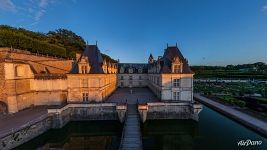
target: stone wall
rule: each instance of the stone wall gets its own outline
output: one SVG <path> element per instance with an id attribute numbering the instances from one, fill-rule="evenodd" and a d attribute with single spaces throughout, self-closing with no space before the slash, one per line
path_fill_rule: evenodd
<path id="1" fill-rule="evenodd" d="M 68 102 L 83 102 L 83 93 L 88 93 L 88 101 L 102 101 L 106 99 L 117 87 L 117 78 L 116 74 L 69 74 L 67 75 L 68 81 Z"/>
<path id="2" fill-rule="evenodd" d="M 13 130 L 6 134 L 1 135 L 0 140 L 0 149 L 3 150 L 15 148 L 15 147 L 20 145 L 30 140 L 47 131 L 52 127 L 52 121 L 51 117 L 45 115 L 33 120 L 27 124 L 24 125 L 18 128 Z"/>
<path id="3" fill-rule="evenodd" d="M 191 119 L 197 121 L 198 119 L 198 114 L 202 109 L 202 105 L 198 104 L 193 104 L 188 102 L 170 103 L 158 102 L 154 102 L 156 103 L 148 103 L 145 105 L 139 105 L 138 109 L 142 122 L 144 122 L 147 120 L 169 119 Z"/>
<path id="4" fill-rule="evenodd" d="M 52 127 L 55 128 L 60 128 L 67 124 L 67 123 L 71 121 L 92 120 L 119 120 L 122 122 L 124 119 L 126 111 L 126 107 L 117 107 L 116 104 L 112 103 L 104 103 L 100 104 L 69 104 L 59 109 L 48 109 L 48 113 L 53 116 L 53 123 Z"/>
<path id="5" fill-rule="evenodd" d="M 161 88 L 162 84 L 162 81 L 161 74 L 148 74 L 148 79 L 149 83 L 148 81 L 148 86 L 151 90 L 157 97 L 157 98 L 161 99 L 162 93 L 161 95 L 162 91 L 162 86 Z"/>
<path id="6" fill-rule="evenodd" d="M 23 125 L 16 129 L 7 132 L 0 135 L 0 150 L 10 149 L 14 148 L 38 136 L 52 128 L 61 128 L 69 122 L 71 121 L 94 120 L 119 120 L 123 122 L 126 112 L 126 106 L 117 106 L 113 103 L 104 103 L 100 104 L 69 104 L 59 109 L 48 109 L 48 114 L 46 114 L 29 122 L 29 123 Z"/>
<path id="7" fill-rule="evenodd" d="M 70 71 L 72 66 L 72 60 L 67 60 L 63 59 L 44 56 L 37 55 L 26 51 L 16 50 L 11 50 L 8 48 L 0 48 L 0 57 L 1 61 L 0 66 L 0 101 L 8 105 L 8 113 L 14 113 L 25 108 L 29 107 L 33 105 L 59 105 L 66 102 L 67 96 L 67 81 L 66 77 L 62 78 L 39 78 L 35 79 L 35 74 L 45 70 L 48 73 L 63 73 L 64 75 Z"/>
<path id="8" fill-rule="evenodd" d="M 161 96 L 162 100 L 173 100 L 173 93 L 175 92 L 179 92 L 179 100 L 184 101 L 193 101 L 193 74 L 161 74 L 162 86 Z M 179 85 L 178 87 L 174 87 L 173 84 L 173 80 L 175 79 L 179 79 Z"/>
<path id="9" fill-rule="evenodd" d="M 40 73 L 40 72 L 45 70 L 46 67 L 48 69 L 50 73 L 67 73 L 71 71 L 72 67 L 73 60 L 63 59 L 49 56 L 41 55 L 35 53 L 31 53 L 27 51 L 12 49 L 14 50 L 10 50 L 10 48 L 0 48 L 0 58 L 2 58 L 6 60 L 24 62 L 30 64 L 36 72 L 36 73 Z"/>
<path id="10" fill-rule="evenodd" d="M 3 62 L 0 62 L 0 101 L 5 102 L 3 103 L 7 104 L 7 93 L 6 88 L 5 73 L 5 67 Z"/>
<path id="11" fill-rule="evenodd" d="M 5 84 L 6 100 L 8 105 L 8 109 L 10 113 L 14 113 L 25 108 L 29 107 L 33 105 L 59 105 L 66 101 L 67 97 L 67 82 L 66 78 L 58 79 L 35 79 L 30 67 L 28 64 L 6 62 L 4 66 L 5 66 Z M 17 77 L 15 69 L 18 66 L 22 68 L 22 75 L 18 76 Z"/>

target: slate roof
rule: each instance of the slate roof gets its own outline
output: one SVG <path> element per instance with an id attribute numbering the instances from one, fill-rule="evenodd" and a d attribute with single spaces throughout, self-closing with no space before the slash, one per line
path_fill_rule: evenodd
<path id="1" fill-rule="evenodd" d="M 91 67 L 91 68 L 89 73 L 94 74 L 103 74 L 104 72 L 102 68 L 103 60 L 102 56 L 99 49 L 98 49 L 97 45 L 86 45 L 86 47 L 84 51 L 78 61 L 78 63 L 81 59 L 83 55 L 84 56 L 88 57 L 89 63 Z M 78 66 L 76 62 L 73 66 L 73 69 L 71 73 L 78 73 Z"/>
<path id="2" fill-rule="evenodd" d="M 124 73 L 129 73 L 129 68 L 133 68 L 133 74 L 139 74 L 138 69 L 141 68 L 142 68 L 142 73 L 148 73 L 148 64 L 144 63 L 119 63 L 118 66 L 118 73 L 120 73 L 120 70 L 122 66 L 124 69 Z"/>
<path id="3" fill-rule="evenodd" d="M 165 49 L 164 53 L 163 57 L 162 57 L 157 61 L 153 64 L 150 64 L 149 67 L 153 67 L 151 66 L 157 65 L 157 63 L 160 63 L 161 68 L 160 73 L 172 73 L 172 67 L 171 69 L 173 59 L 176 57 L 180 58 L 179 59 L 183 64 L 182 72 L 180 73 L 193 73 L 193 72 L 190 68 L 187 61 L 183 56 L 181 52 L 178 48 L 177 46 L 169 46 Z"/>
<path id="4" fill-rule="evenodd" d="M 90 72 L 88 73 L 97 74 L 103 74 L 104 72 L 102 68 L 103 60 L 102 56 L 99 49 L 98 49 L 97 45 L 87 45 L 83 54 L 83 55 L 88 57 L 89 62 L 91 66 Z"/>

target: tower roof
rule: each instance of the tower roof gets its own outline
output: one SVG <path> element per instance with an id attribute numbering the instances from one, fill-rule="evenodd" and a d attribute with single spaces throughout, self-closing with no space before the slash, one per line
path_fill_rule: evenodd
<path id="1" fill-rule="evenodd" d="M 172 61 L 175 59 L 173 58 L 178 58 L 181 63 L 183 64 L 182 67 L 183 65 L 182 73 L 193 73 L 193 72 L 190 68 L 187 61 L 186 60 L 183 56 L 181 52 L 178 48 L 177 46 L 168 46 L 165 50 L 164 54 L 162 58 L 163 63 L 160 64 L 164 65 L 162 67 L 162 71 L 160 72 L 165 73 L 171 73 L 171 69 Z"/>
<path id="2" fill-rule="evenodd" d="M 99 49 L 98 49 L 97 45 L 86 45 L 86 47 L 84 51 L 81 55 L 79 59 L 78 58 L 78 62 L 80 62 L 82 57 L 84 56 L 88 58 L 88 62 L 91 67 L 90 72 L 88 73 L 96 74 L 100 74 L 104 73 L 103 69 L 102 68 L 103 59 Z M 78 65 L 76 64 L 74 64 L 73 68 L 72 73 L 78 73 Z"/>
<path id="3" fill-rule="evenodd" d="M 98 49 L 97 45 L 86 45 L 86 47 L 83 53 L 83 56 L 87 56 L 90 64 L 91 66 L 90 73 L 96 74 L 100 74 L 104 73 L 103 69 L 102 68 L 103 59 L 99 49 Z"/>

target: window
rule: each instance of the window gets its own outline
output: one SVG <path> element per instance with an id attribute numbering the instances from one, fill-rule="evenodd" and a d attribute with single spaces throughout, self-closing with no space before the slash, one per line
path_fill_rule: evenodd
<path id="1" fill-rule="evenodd" d="M 121 82 L 121 87 L 125 86 L 124 85 L 124 82 Z"/>
<path id="2" fill-rule="evenodd" d="M 124 80 L 124 77 L 122 76 L 119 78 L 122 80 Z"/>
<path id="3" fill-rule="evenodd" d="M 120 73 L 124 73 L 124 68 L 122 66 L 120 69 Z"/>
<path id="4" fill-rule="evenodd" d="M 129 80 L 133 80 L 132 76 L 129 76 Z"/>
<path id="5" fill-rule="evenodd" d="M 22 77 L 24 73 L 24 69 L 23 66 L 19 65 L 20 66 L 16 66 L 15 69 L 15 73 L 16 77 Z"/>
<path id="6" fill-rule="evenodd" d="M 174 79 L 173 82 L 173 87 L 179 87 L 180 85 L 180 80 L 178 79 Z"/>
<path id="7" fill-rule="evenodd" d="M 179 92 L 173 92 L 173 100 L 179 100 Z"/>
<path id="8" fill-rule="evenodd" d="M 128 72 L 131 73 L 133 73 L 133 68 L 129 68 Z"/>
<path id="9" fill-rule="evenodd" d="M 81 67 L 82 69 L 82 74 L 86 74 L 87 72 L 87 66 L 83 66 Z"/>
<path id="10" fill-rule="evenodd" d="M 129 81 L 129 85 L 132 86 L 133 82 L 131 81 Z"/>
<path id="11" fill-rule="evenodd" d="M 83 102 L 88 102 L 89 100 L 89 93 L 88 92 L 84 92 L 83 94 L 82 92 Z"/>
<path id="12" fill-rule="evenodd" d="M 173 68 L 173 72 L 176 73 L 180 73 L 180 65 L 174 65 Z"/>
<path id="13" fill-rule="evenodd" d="M 142 82 L 139 82 L 139 86 L 141 87 L 142 86 Z"/>
<path id="14" fill-rule="evenodd" d="M 88 79 L 82 79 L 81 83 L 82 81 L 82 87 L 88 87 Z"/>
<path id="15" fill-rule="evenodd" d="M 142 80 L 142 76 L 139 76 L 139 80 Z"/>

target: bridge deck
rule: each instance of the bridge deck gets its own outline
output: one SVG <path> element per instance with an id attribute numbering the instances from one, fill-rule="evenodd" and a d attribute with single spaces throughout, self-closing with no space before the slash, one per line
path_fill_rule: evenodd
<path id="1" fill-rule="evenodd" d="M 142 141 L 140 127 L 140 120 L 139 115 L 137 109 L 137 105 L 135 104 L 128 104 L 127 107 L 127 117 L 124 126 L 121 143 L 120 150 L 142 150 Z"/>

